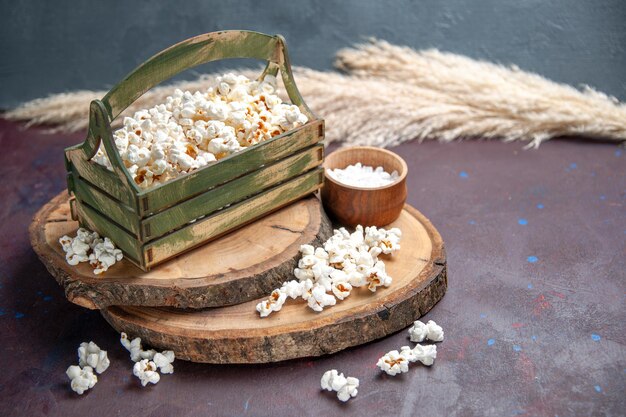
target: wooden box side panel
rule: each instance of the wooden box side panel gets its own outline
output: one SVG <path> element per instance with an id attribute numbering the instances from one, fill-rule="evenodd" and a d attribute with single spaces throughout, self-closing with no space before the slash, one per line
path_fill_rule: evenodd
<path id="1" fill-rule="evenodd" d="M 314 120 L 286 134 L 256 145 L 225 158 L 214 164 L 193 172 L 180 178 L 140 193 L 138 197 L 140 202 L 139 208 L 142 218 L 191 198 L 216 186 L 227 182 L 258 169 L 267 164 L 289 156 L 300 150 L 318 143 L 323 137 L 323 120 Z"/>
<path id="2" fill-rule="evenodd" d="M 111 219 L 138 239 L 141 237 L 141 223 L 138 214 L 125 204 L 115 199 L 104 192 L 97 187 L 81 178 L 75 176 L 73 180 L 74 184 L 74 195 L 79 201 L 92 207 L 101 213 L 105 213 L 107 217 Z"/>
<path id="3" fill-rule="evenodd" d="M 144 246 L 147 257 L 145 261 L 148 268 L 163 262 L 177 255 L 244 225 L 305 196 L 319 189 L 323 181 L 323 168 L 317 168 L 291 180 L 219 212 L 209 217 L 202 219 L 164 237 L 156 240 Z"/>
<path id="4" fill-rule="evenodd" d="M 132 208 L 136 208 L 137 204 L 136 194 L 124 184 L 123 184 L 115 174 L 104 167 L 91 160 L 84 160 L 81 156 L 76 153 L 70 153 L 70 163 L 68 167 L 68 172 L 76 178 L 83 178 L 90 183 L 95 184 L 101 189 L 123 203 Z M 69 191 L 75 191 L 74 189 Z"/>
<path id="5" fill-rule="evenodd" d="M 232 181 L 212 189 L 198 196 L 142 220 L 130 207 L 108 195 L 97 187 L 75 176 L 73 180 L 75 197 L 81 202 L 96 210 L 125 230 L 143 243 L 153 240 L 185 225 L 201 216 L 207 216 L 225 206 L 239 202 L 248 197 L 252 196 L 310 170 L 321 164 L 323 160 L 323 145 L 319 144 Z"/>
<path id="6" fill-rule="evenodd" d="M 147 241 L 152 240 L 181 227 L 202 216 L 208 215 L 230 204 L 234 204 L 274 186 L 295 177 L 320 165 L 323 161 L 323 153 L 324 147 L 320 144 L 305 150 L 229 182 L 191 199 L 165 210 L 142 221 L 142 240 Z"/>
<path id="7" fill-rule="evenodd" d="M 97 232 L 102 236 L 108 237 L 117 247 L 123 251 L 125 257 L 138 266 L 144 269 L 143 254 L 140 242 L 126 231 L 102 215 L 96 210 L 78 200 L 74 200 L 72 209 L 78 218 L 80 225 Z"/>

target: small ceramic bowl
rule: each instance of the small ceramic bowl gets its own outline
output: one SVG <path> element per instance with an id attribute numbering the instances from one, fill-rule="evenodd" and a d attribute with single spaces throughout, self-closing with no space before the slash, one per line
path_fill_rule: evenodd
<path id="1" fill-rule="evenodd" d="M 405 161 L 395 153 L 384 149 L 373 147 L 351 147 L 338 150 L 326 156 L 324 164 L 325 172 L 325 181 L 321 192 L 322 200 L 326 211 L 332 219 L 345 226 L 355 226 L 359 224 L 364 226 L 385 226 L 397 219 L 401 213 L 405 203 L 407 194 L 406 179 L 408 169 Z M 347 185 L 337 181 L 328 175 L 327 169 L 345 168 L 358 162 L 375 168 L 381 165 L 387 173 L 398 172 L 398 178 L 393 182 L 384 186 L 373 188 L 363 188 Z"/>

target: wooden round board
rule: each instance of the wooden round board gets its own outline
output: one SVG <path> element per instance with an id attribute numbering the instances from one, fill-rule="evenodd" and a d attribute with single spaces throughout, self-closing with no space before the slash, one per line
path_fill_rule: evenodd
<path id="1" fill-rule="evenodd" d="M 30 228 L 30 234 L 32 246 L 49 271 L 64 288 L 67 298 L 74 303 L 90 309 L 100 309 L 111 305 L 170 306 L 181 308 L 200 308 L 230 305 L 252 300 L 266 295 L 285 281 L 285 277 L 291 275 L 299 257 L 299 247 L 303 244 L 320 245 L 332 234 L 332 226 L 325 214 L 318 199 L 313 196 L 305 198 L 233 232 L 174 259 L 146 273 L 124 259 L 101 275 L 94 275 L 92 267 L 87 263 L 71 266 L 67 264 L 58 239 L 65 234 L 74 235 L 79 224 L 71 219 L 68 193 L 64 192 L 51 200 L 36 214 Z"/>
<path id="2" fill-rule="evenodd" d="M 401 250 L 392 258 L 385 259 L 388 273 L 393 277 L 392 285 L 372 293 L 364 288 L 355 289 L 348 298 L 319 313 L 310 310 L 302 300 L 288 300 L 280 311 L 261 319 L 255 309 L 256 301 L 226 307 L 201 310 L 184 310 L 168 308 L 113 306 L 102 310 L 103 317 L 118 331 L 124 331 L 133 337 L 139 336 L 147 345 L 174 350 L 177 358 L 206 363 L 264 363 L 333 353 L 346 348 L 374 340 L 403 329 L 432 308 L 443 296 L 447 287 L 446 262 L 443 242 L 438 232 L 424 216 L 412 207 L 406 206 L 400 217 L 392 226 L 402 229 Z"/>

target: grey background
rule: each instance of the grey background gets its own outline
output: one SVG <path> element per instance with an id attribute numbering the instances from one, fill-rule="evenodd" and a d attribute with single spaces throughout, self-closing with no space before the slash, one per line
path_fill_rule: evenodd
<path id="1" fill-rule="evenodd" d="M 626 99 L 626 0 L 429 0 L 419 1 L 345 0 L 275 0 L 267 1 L 241 0 L 225 1 L 189 0 L 174 2 L 142 1 L 0 0 L 0 108 L 8 108 L 30 99 L 64 91 L 108 88 L 148 57 L 174 43 L 200 33 L 226 29 L 247 29 L 283 34 L 287 39 L 294 64 L 321 69 L 331 69 L 334 51 L 371 35 L 417 48 L 431 47 L 504 63 L 512 63 L 555 80 L 575 85 L 589 84 L 622 100 Z"/>

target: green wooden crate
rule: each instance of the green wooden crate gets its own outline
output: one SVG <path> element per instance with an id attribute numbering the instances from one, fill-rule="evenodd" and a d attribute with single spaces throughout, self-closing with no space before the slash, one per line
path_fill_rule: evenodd
<path id="1" fill-rule="evenodd" d="M 279 35 L 273 36 L 247 31 L 224 31 L 200 35 L 177 44 L 155 55 L 128 75 L 101 100 L 94 100 L 90 106 L 90 123 L 86 141 L 65 150 L 68 190 L 76 198 L 72 202 L 72 214 L 82 225 L 110 238 L 134 264 L 145 270 L 244 225 L 319 189 L 323 182 L 324 122 L 312 113 L 303 100 L 294 82 L 284 39 Z M 290 99 L 309 119 L 308 123 L 293 130 L 247 148 L 200 169 L 148 189 L 140 189 L 122 162 L 112 136 L 111 123 L 126 108 L 149 89 L 185 70 L 204 63 L 227 58 L 252 58 L 266 61 L 267 65 L 259 78 L 280 73 Z M 111 162 L 112 171 L 90 160 L 102 144 Z"/>

